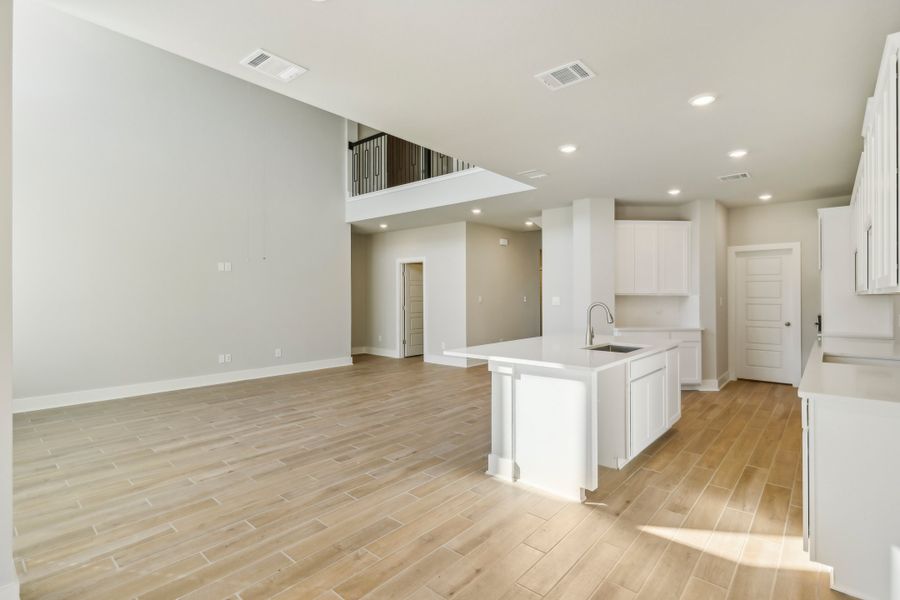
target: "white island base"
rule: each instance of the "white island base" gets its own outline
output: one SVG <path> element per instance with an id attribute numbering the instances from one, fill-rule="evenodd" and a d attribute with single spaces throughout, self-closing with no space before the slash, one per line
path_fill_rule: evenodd
<path id="1" fill-rule="evenodd" d="M 492 476 L 536 488 L 573 501 L 584 501 L 586 491 L 598 488 L 598 465 L 620 469 L 674 424 L 680 416 L 680 391 L 677 342 L 661 339 L 659 345 L 631 344 L 623 337 L 596 339 L 593 347 L 610 344 L 634 346 L 634 350 L 627 353 L 610 352 L 579 348 L 576 336 L 526 339 L 448 351 L 449 355 L 487 360 L 492 377 L 492 439 L 487 471 Z"/>

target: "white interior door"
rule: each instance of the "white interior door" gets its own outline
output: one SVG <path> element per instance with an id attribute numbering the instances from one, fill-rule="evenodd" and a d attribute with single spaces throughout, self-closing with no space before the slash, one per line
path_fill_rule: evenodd
<path id="1" fill-rule="evenodd" d="M 403 289 L 404 293 L 403 304 L 403 356 L 408 357 L 422 355 L 424 351 L 424 307 L 423 284 L 423 263 L 408 263 L 403 265 Z"/>
<path id="2" fill-rule="evenodd" d="M 733 321 L 735 376 L 741 378 L 782 383 L 799 384 L 800 372 L 800 293 L 799 244 L 786 247 L 757 249 L 733 249 L 734 315 Z"/>

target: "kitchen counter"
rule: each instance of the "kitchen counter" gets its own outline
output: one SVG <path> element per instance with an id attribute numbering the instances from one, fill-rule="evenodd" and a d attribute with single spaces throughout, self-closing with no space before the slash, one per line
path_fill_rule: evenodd
<path id="1" fill-rule="evenodd" d="M 896 510 L 900 491 L 900 479 L 895 475 L 900 467 L 900 346 L 896 340 L 836 337 L 826 337 L 813 346 L 799 388 L 801 400 L 804 538 L 811 559 L 832 567 L 831 588 L 859 598 L 896 598 L 897 550 L 900 546 L 900 513 Z"/>
<path id="2" fill-rule="evenodd" d="M 799 388 L 799 396 L 804 397 L 813 396 L 900 403 L 900 340 L 860 338 L 826 337 L 813 345 Z M 870 359 L 873 364 L 866 364 L 866 359 Z"/>
<path id="3" fill-rule="evenodd" d="M 615 327 L 615 332 L 653 332 L 657 331 L 676 332 L 703 332 L 703 327 L 667 326 L 624 326 L 624 327 Z"/>
<path id="4" fill-rule="evenodd" d="M 669 429 L 681 416 L 678 349 L 679 341 L 645 336 L 640 341 L 624 336 L 596 336 L 592 345 L 586 349 L 583 335 L 573 333 L 501 342 L 445 351 L 450 356 L 487 360 L 492 379 L 491 408 L 491 451 L 488 457 L 487 473 L 510 482 L 529 485 L 571 500 L 584 501 L 585 491 L 597 489 L 600 466 L 620 469 Z M 633 352 L 621 353 L 591 349 L 608 344 L 637 347 Z"/>
<path id="5" fill-rule="evenodd" d="M 574 334 L 555 335 L 529 338 L 481 345 L 460 349 L 448 350 L 443 353 L 450 356 L 535 366 L 548 368 L 571 369 L 595 371 L 612 367 L 634 359 L 678 347 L 678 341 L 661 338 L 657 343 L 649 343 L 645 341 L 629 341 L 628 335 L 618 336 L 595 335 L 593 347 L 608 344 L 640 347 L 639 351 L 628 353 L 599 352 L 584 347 L 584 335 Z"/>

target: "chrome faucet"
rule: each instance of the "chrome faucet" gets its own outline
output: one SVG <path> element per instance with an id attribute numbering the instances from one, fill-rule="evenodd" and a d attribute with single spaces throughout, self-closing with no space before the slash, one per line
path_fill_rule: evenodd
<path id="1" fill-rule="evenodd" d="M 614 324 L 614 319 L 611 311 L 606 303 L 600 302 L 594 302 L 588 307 L 587 312 L 586 346 L 591 346 L 593 343 L 594 333 L 592 325 L 592 312 L 595 307 L 600 306 L 605 309 L 607 316 L 607 324 Z"/>

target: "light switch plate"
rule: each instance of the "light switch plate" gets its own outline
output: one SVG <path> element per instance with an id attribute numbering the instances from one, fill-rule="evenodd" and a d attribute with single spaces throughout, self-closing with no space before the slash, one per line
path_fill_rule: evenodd
<path id="1" fill-rule="evenodd" d="M 556 296 L 553 296 L 551 300 L 551 304 L 554 306 L 560 306 L 561 302 L 560 301 L 560 297 Z"/>

